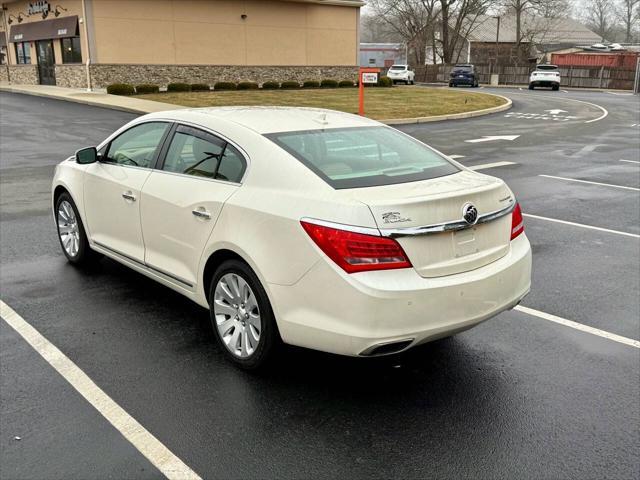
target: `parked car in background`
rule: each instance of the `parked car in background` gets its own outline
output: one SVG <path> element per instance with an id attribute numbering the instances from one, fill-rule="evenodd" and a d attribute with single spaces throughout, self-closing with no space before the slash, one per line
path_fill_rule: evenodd
<path id="1" fill-rule="evenodd" d="M 414 84 L 415 77 L 415 73 L 410 66 L 406 65 L 392 65 L 389 69 L 387 75 L 392 81 L 394 85 L 398 82 L 403 82 L 408 85 L 409 84 Z"/>
<path id="2" fill-rule="evenodd" d="M 535 87 L 549 87 L 555 91 L 559 90 L 561 78 L 558 66 L 554 65 L 546 64 L 544 65 L 538 65 L 535 70 L 530 75 L 529 89 L 533 91 Z"/>
<path id="3" fill-rule="evenodd" d="M 460 85 L 465 85 L 473 87 L 479 87 L 479 81 L 475 69 L 474 65 L 470 64 L 459 64 L 454 66 L 450 74 L 449 87 L 456 87 Z"/>
<path id="4" fill-rule="evenodd" d="M 410 136 L 368 118 L 323 109 L 262 107 L 224 107 L 157 112 L 133 120 L 96 147 L 85 148 L 55 167 L 52 204 L 60 244 L 65 257 L 74 265 L 95 260 L 98 252 L 178 292 L 208 309 L 218 345 L 231 361 L 249 370 L 263 365 L 282 343 L 350 356 L 384 356 L 466 330 L 518 304 L 529 291 L 531 282 L 531 250 L 515 195 L 502 180 L 470 170 Z"/>

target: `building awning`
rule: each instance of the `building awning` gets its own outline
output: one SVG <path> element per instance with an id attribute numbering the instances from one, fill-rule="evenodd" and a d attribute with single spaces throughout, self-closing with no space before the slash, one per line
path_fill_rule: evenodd
<path id="1" fill-rule="evenodd" d="M 70 16 L 61 18 L 15 25 L 11 26 L 9 38 L 11 42 L 20 42 L 72 37 L 78 36 L 78 16 Z"/>
<path id="2" fill-rule="evenodd" d="M 3 47 L 5 47 L 7 44 L 6 39 L 6 35 L 4 31 L 0 31 L 0 48 Z"/>

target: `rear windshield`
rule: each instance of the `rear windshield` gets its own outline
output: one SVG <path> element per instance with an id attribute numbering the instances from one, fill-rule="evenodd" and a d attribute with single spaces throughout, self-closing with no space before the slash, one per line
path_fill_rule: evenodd
<path id="1" fill-rule="evenodd" d="M 469 66 L 456 66 L 453 68 L 453 72 L 456 73 L 462 72 L 467 73 L 471 72 L 473 71 L 473 67 Z"/>
<path id="2" fill-rule="evenodd" d="M 442 156 L 423 144 L 391 128 L 385 127 L 359 127 L 353 128 L 273 133 L 265 136 L 294 156 L 335 189 L 369 187 L 425 180 L 457 173 L 459 169 Z"/>
<path id="3" fill-rule="evenodd" d="M 394 65 L 389 69 L 392 70 L 405 70 L 406 68 L 406 66 L 402 65 Z"/>
<path id="4" fill-rule="evenodd" d="M 535 68 L 538 70 L 558 70 L 558 67 L 554 65 L 539 65 Z"/>

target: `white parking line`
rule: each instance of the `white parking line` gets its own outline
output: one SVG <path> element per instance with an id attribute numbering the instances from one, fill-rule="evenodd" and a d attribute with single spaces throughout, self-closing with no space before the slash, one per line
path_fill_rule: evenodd
<path id="1" fill-rule="evenodd" d="M 201 477 L 192 470 L 115 402 L 88 377 L 83 371 L 4 302 L 0 300 L 0 316 L 29 344 L 77 391 L 131 443 L 142 454 L 170 480 L 200 479 Z"/>
<path id="2" fill-rule="evenodd" d="M 529 214 L 523 214 L 524 217 L 532 218 L 557 223 L 588 229 L 626 236 L 634 238 L 640 238 L 640 235 L 631 233 L 614 230 L 588 225 L 567 221 L 551 218 Z"/>
<path id="3" fill-rule="evenodd" d="M 448 155 L 448 157 L 455 160 L 456 159 L 465 158 L 465 156 L 463 155 Z"/>
<path id="4" fill-rule="evenodd" d="M 550 175 L 538 175 L 542 177 L 561 180 L 581 183 L 590 184 L 609 187 L 622 189 L 636 191 L 640 191 L 640 188 L 631 187 L 612 184 L 583 180 L 570 178 L 554 176 Z"/>
<path id="5" fill-rule="evenodd" d="M 468 167 L 472 170 L 480 170 L 498 167 L 517 164 L 515 162 L 503 161 L 499 162 L 490 163 L 472 166 Z"/>
<path id="6" fill-rule="evenodd" d="M 640 161 L 636 161 L 630 160 L 629 160 L 622 159 L 618 161 L 624 162 L 636 164 L 640 164 Z"/>
<path id="7" fill-rule="evenodd" d="M 603 119 L 608 116 L 608 111 L 603 107 L 599 105 L 593 103 L 575 99 L 571 98 L 562 98 L 563 101 L 575 102 L 589 105 L 595 107 L 599 109 L 603 112 L 602 115 L 594 119 L 583 122 L 588 123 L 596 122 Z M 541 98 L 556 99 L 557 97 L 550 96 L 546 95 L 536 95 L 536 98 Z M 522 94 L 515 92 L 511 94 L 518 95 L 527 95 L 523 93 Z"/>
<path id="8" fill-rule="evenodd" d="M 547 313 L 519 305 L 515 307 L 515 310 L 543 319 L 550 321 L 587 333 L 605 338 L 612 341 L 636 348 L 640 348 L 640 341 L 628 338 L 602 330 L 585 325 Z"/>

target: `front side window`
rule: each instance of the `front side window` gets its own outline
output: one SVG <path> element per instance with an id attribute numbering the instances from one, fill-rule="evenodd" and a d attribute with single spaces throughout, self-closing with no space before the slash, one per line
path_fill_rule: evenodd
<path id="1" fill-rule="evenodd" d="M 65 38 L 61 39 L 61 43 L 62 57 L 63 63 L 82 63 L 82 59 L 80 41 L 80 37 L 73 37 L 69 38 Z"/>
<path id="2" fill-rule="evenodd" d="M 30 64 L 31 60 L 30 43 L 28 42 L 15 43 L 16 53 L 17 64 Z"/>
<path id="3" fill-rule="evenodd" d="M 404 183 L 429 179 L 457 173 L 459 169 L 442 156 L 423 144 L 393 129 L 386 127 L 360 127 L 352 128 L 276 133 L 265 135 L 294 156 L 335 189 L 368 187 Z"/>
<path id="4" fill-rule="evenodd" d="M 110 142 L 109 146 L 103 160 L 108 163 L 149 168 L 152 166 L 159 145 L 168 127 L 168 123 L 158 122 L 150 122 L 135 126 L 126 131 Z"/>
<path id="5" fill-rule="evenodd" d="M 215 136 L 197 129 L 182 125 L 177 128 L 174 135 L 164 161 L 163 170 L 171 172 L 239 183 L 246 168 L 246 163 L 244 158 L 237 149 L 223 140 Z"/>

